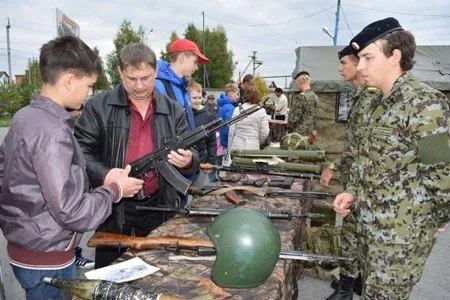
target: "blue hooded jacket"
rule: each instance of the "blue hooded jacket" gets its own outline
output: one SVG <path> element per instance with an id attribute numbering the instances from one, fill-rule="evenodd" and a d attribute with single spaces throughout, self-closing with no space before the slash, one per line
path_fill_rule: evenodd
<path id="1" fill-rule="evenodd" d="M 163 94 L 168 95 L 164 83 L 160 80 L 167 80 L 171 85 L 176 98 L 176 101 L 184 108 L 189 131 L 195 130 L 195 125 L 191 103 L 189 93 L 187 92 L 187 88 L 188 82 L 185 78 L 181 78 L 173 71 L 168 62 L 159 60 L 157 63 L 158 65 L 158 72 L 157 77 L 155 83 L 155 87 L 159 92 Z"/>
<path id="2" fill-rule="evenodd" d="M 227 121 L 232 118 L 233 113 L 236 103 L 224 93 L 221 93 L 218 99 L 217 100 L 217 104 L 219 108 L 218 110 L 218 114 L 221 119 L 225 121 Z M 228 138 L 229 128 L 227 125 L 226 127 L 222 127 L 220 130 L 220 141 L 222 146 L 227 148 L 228 146 Z"/>

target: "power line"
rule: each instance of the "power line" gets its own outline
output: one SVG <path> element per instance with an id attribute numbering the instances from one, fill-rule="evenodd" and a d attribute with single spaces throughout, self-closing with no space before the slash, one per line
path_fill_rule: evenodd
<path id="1" fill-rule="evenodd" d="M 401 14 L 405 15 L 420 16 L 434 17 L 443 18 L 450 18 L 450 15 L 442 15 L 426 14 L 422 14 L 403 12 L 395 11 L 379 9 L 365 7 L 356 5 L 346 4 L 346 6 L 364 9 L 374 11 L 389 13 Z"/>
<path id="2" fill-rule="evenodd" d="M 354 35 L 350 27 L 344 11 L 343 8 L 344 7 L 341 7 L 343 15 L 347 28 L 350 32 L 353 37 Z"/>
<path id="3" fill-rule="evenodd" d="M 221 20 L 213 17 L 207 14 L 205 15 L 209 18 L 222 23 L 227 23 L 236 25 L 240 26 L 251 27 L 267 27 L 285 24 L 291 23 L 299 20 L 308 18 L 316 15 L 326 11 L 333 7 L 337 6 L 333 4 L 333 5 L 326 7 L 326 8 L 308 15 L 288 20 L 288 21 L 274 23 L 258 24 L 247 24 L 235 22 Z"/>

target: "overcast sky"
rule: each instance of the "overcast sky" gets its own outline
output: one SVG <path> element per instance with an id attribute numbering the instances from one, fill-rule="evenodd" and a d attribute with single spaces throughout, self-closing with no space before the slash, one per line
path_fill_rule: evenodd
<path id="1" fill-rule="evenodd" d="M 261 76 L 291 75 L 295 66 L 295 49 L 300 46 L 333 45 L 333 39 L 322 32 L 322 27 L 328 28 L 330 33 L 334 35 L 336 18 L 337 0 L 317 0 L 311 1 L 297 0 L 269 1 L 265 0 L 255 1 L 230 0 L 224 1 L 201 1 L 153 0 L 149 1 L 131 0 L 88 1 L 84 0 L 68 1 L 39 1 L 1 0 L 0 6 L 0 71 L 8 71 L 6 26 L 8 17 L 11 25 L 10 33 L 12 74 L 24 74 L 28 58 L 38 58 L 40 45 L 56 36 L 56 7 L 80 25 L 81 37 L 91 47 L 97 46 L 103 59 L 113 50 L 113 39 L 124 19 L 129 19 L 136 30 L 140 24 L 149 32 L 147 37 L 148 43 L 158 55 L 168 42 L 171 32 L 176 31 L 179 36 L 183 36 L 188 23 L 193 23 L 197 28 L 202 29 L 202 11 L 205 11 L 205 27 L 215 28 L 219 23 L 225 28 L 228 39 L 228 48 L 234 52 L 234 60 L 237 62 L 235 76 L 247 66 L 253 51 L 257 51 L 257 59 L 264 63 L 255 71 Z M 448 0 L 418 1 L 383 0 L 371 1 L 341 0 L 337 45 L 344 45 L 366 25 L 373 21 L 392 16 L 397 18 L 402 26 L 414 34 L 418 45 L 450 44 L 450 5 Z M 278 85 L 284 86 L 284 80 L 276 80 Z M 252 73 L 251 65 L 245 73 Z"/>

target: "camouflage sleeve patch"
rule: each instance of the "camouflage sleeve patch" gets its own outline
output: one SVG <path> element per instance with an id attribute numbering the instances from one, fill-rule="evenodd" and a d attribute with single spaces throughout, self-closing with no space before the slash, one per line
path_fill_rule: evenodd
<path id="1" fill-rule="evenodd" d="M 449 134 L 446 132 L 437 134 L 420 138 L 417 142 L 419 156 L 421 163 L 425 164 L 446 163 L 450 163 L 450 157 Z"/>

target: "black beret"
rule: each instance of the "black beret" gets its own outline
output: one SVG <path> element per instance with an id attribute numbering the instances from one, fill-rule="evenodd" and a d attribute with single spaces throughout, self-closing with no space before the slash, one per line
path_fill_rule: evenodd
<path id="1" fill-rule="evenodd" d="M 352 47 L 349 45 L 348 45 L 342 49 L 342 50 L 338 52 L 338 58 L 340 59 L 345 56 L 349 55 L 353 55 Z"/>
<path id="2" fill-rule="evenodd" d="M 362 50 L 370 44 L 388 34 L 395 31 L 403 29 L 399 23 L 395 18 L 390 17 L 385 19 L 374 22 L 368 25 L 350 41 L 353 53 L 356 55 Z"/>
<path id="3" fill-rule="evenodd" d="M 310 76 L 310 74 L 309 73 L 305 71 L 300 71 L 302 72 L 297 73 L 294 78 L 294 80 L 303 75 L 307 75 Z"/>

